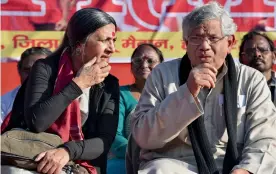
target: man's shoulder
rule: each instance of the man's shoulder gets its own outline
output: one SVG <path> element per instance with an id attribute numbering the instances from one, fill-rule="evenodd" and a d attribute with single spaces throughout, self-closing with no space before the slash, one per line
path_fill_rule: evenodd
<path id="1" fill-rule="evenodd" d="M 170 67 L 174 68 L 175 67 L 179 67 L 179 66 L 181 62 L 181 58 L 174 58 L 176 59 L 169 60 L 159 64 L 159 65 L 156 66 L 162 69 Z"/>
<path id="2" fill-rule="evenodd" d="M 161 76 L 170 74 L 170 73 L 175 74 L 177 74 L 178 75 L 180 63 L 181 63 L 181 58 L 177 58 L 172 60 L 166 61 L 157 65 L 153 70 L 153 71 L 161 73 Z"/>
<path id="3" fill-rule="evenodd" d="M 4 116 L 5 116 L 11 111 L 14 100 L 18 91 L 20 87 L 19 85 L 18 87 L 17 87 L 11 91 L 2 96 L 1 97 L 1 115 Z"/>
<path id="4" fill-rule="evenodd" d="M 18 91 L 21 86 L 17 86 L 17 87 L 5 94 L 1 96 L 1 102 L 5 102 L 10 100 L 14 98 L 15 98 L 16 95 Z"/>
<path id="5" fill-rule="evenodd" d="M 267 84 L 265 77 L 262 73 L 255 69 L 248 66 L 244 65 L 240 63 L 236 63 L 237 73 L 238 88 L 241 94 L 242 93 L 247 93 L 255 89 L 263 88 L 263 85 Z"/>
<path id="6" fill-rule="evenodd" d="M 258 78 L 264 78 L 263 74 L 257 70 L 253 68 L 246 65 L 242 64 L 239 62 L 235 62 L 237 72 L 238 79 L 241 78 L 245 80 L 249 79 Z"/>
<path id="7" fill-rule="evenodd" d="M 167 90 L 170 86 L 171 87 L 174 89 L 178 86 L 179 86 L 179 68 L 181 61 L 181 59 L 174 59 L 162 63 L 156 66 L 151 73 L 146 82 L 146 88 L 154 86 L 154 88 L 158 86 L 160 88 L 165 86 Z"/>
<path id="8" fill-rule="evenodd" d="M 276 86 L 276 72 L 274 71 L 272 71 L 272 81 L 270 85 L 271 86 Z"/>

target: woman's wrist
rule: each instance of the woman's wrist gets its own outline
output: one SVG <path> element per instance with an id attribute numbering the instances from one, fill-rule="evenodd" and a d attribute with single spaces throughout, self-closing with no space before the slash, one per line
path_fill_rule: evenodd
<path id="1" fill-rule="evenodd" d="M 78 77 L 75 77 L 75 79 L 74 77 L 72 81 L 82 90 L 86 88 L 87 88 L 83 82 L 82 84 L 82 80 Z"/>
<path id="2" fill-rule="evenodd" d="M 64 144 L 58 147 L 59 148 L 65 150 L 68 154 L 70 160 L 74 159 L 73 158 L 71 154 L 70 149 Z"/>

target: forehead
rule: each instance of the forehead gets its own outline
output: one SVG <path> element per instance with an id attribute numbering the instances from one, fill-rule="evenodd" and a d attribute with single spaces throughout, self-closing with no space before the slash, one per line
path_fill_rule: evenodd
<path id="1" fill-rule="evenodd" d="M 135 52 L 134 56 L 139 56 L 143 55 L 148 56 L 157 57 L 158 55 L 154 49 L 152 47 L 148 46 L 143 46 L 141 47 Z"/>
<path id="2" fill-rule="evenodd" d="M 109 24 L 107 25 L 106 25 L 102 27 L 97 29 L 97 30 L 92 34 L 96 36 L 100 36 L 113 37 L 111 38 L 115 37 L 116 28 L 114 24 Z"/>
<path id="3" fill-rule="evenodd" d="M 191 31 L 190 35 L 222 35 L 221 23 L 220 21 L 216 19 L 211 19 L 213 20 L 209 20 L 205 21 L 198 26 L 196 27 Z"/>
<path id="4" fill-rule="evenodd" d="M 244 46 L 245 50 L 247 48 L 251 48 L 257 46 L 262 46 L 269 47 L 269 43 L 268 43 L 267 39 L 262 36 L 258 35 L 255 36 L 251 39 L 246 41 Z"/>

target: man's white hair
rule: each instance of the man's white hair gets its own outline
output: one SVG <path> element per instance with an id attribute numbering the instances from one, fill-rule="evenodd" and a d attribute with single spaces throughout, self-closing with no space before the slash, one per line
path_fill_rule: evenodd
<path id="1" fill-rule="evenodd" d="M 228 12 L 226 10 L 225 11 L 221 5 L 214 1 L 211 2 L 199 7 L 196 8 L 184 18 L 182 23 L 183 37 L 186 41 L 191 31 L 205 21 L 215 19 L 220 20 L 221 24 L 222 34 L 225 36 L 233 35 L 236 31 L 237 27 L 233 20 L 230 16 Z"/>

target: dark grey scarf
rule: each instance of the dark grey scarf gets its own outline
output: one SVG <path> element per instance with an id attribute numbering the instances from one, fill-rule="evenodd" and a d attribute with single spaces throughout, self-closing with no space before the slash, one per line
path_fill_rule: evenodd
<path id="1" fill-rule="evenodd" d="M 229 53 L 226 58 L 226 63 L 228 67 L 228 71 L 224 78 L 223 84 L 224 86 L 224 104 L 225 118 L 228 135 L 228 142 L 227 146 L 226 153 L 223 164 L 223 174 L 229 174 L 232 169 L 238 162 L 238 153 L 236 141 L 237 137 L 237 75 L 234 60 Z M 193 149 L 197 164 L 198 170 L 200 174 L 220 174 L 216 166 L 214 158 L 211 149 L 204 123 L 204 117 L 200 116 L 188 126 L 188 130 Z M 186 54 L 181 61 L 179 73 L 180 85 L 185 84 L 188 78 L 190 72 L 192 68 L 190 60 Z"/>

